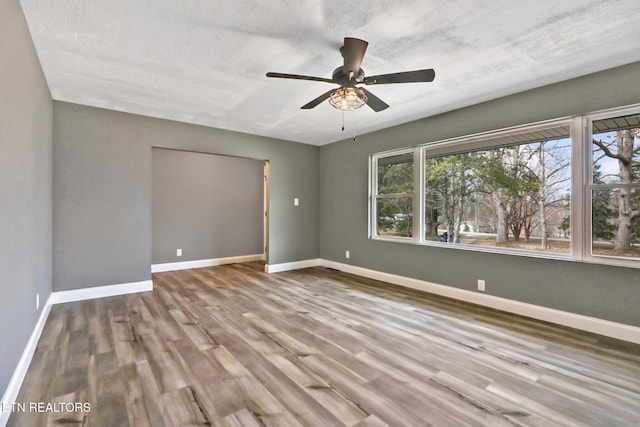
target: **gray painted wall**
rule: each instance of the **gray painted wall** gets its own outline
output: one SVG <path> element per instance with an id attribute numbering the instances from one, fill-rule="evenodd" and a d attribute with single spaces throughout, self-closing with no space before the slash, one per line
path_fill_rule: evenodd
<path id="1" fill-rule="evenodd" d="M 235 157 L 153 148 L 152 153 L 152 264 L 259 254 L 263 254 L 264 188 L 264 161 Z M 178 248 L 182 249 L 182 257 L 175 256 Z"/>
<path id="2" fill-rule="evenodd" d="M 486 279 L 487 293 L 505 298 L 633 325 L 640 327 L 640 269 L 635 269 L 574 262 L 538 259 L 511 255 L 495 254 L 368 240 L 367 235 L 368 156 L 373 153 L 448 138 L 603 109 L 640 103 L 640 62 L 622 67 L 492 101 L 365 135 L 359 136 L 357 142 L 347 140 L 320 147 L 320 257 L 327 259 L 468 290 L 475 290 L 477 278 Z M 349 261 L 344 258 L 345 249 L 352 251 Z"/>
<path id="3" fill-rule="evenodd" d="M 56 101 L 53 105 L 53 229 L 53 290 L 58 291 L 140 281 L 150 279 L 150 267 L 152 263 L 152 216 L 151 212 L 152 176 L 152 147 L 177 149 L 270 161 L 270 185 L 269 206 L 270 214 L 268 263 L 273 264 L 315 258 L 318 254 L 318 147 L 200 126 L 141 116 Z M 301 206 L 293 207 L 293 197 L 299 197 Z"/>
<path id="4" fill-rule="evenodd" d="M 0 295 L 0 335 L 2 342 L 0 346 L 0 396 L 6 388 L 46 301 L 51 292 L 51 125 L 52 101 L 18 0 L 0 1 L 0 95 Z M 36 311 L 36 293 L 40 294 L 40 309 Z"/>

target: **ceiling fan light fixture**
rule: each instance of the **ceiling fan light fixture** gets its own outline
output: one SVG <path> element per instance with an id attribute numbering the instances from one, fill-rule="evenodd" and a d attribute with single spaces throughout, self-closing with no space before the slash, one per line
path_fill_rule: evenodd
<path id="1" fill-rule="evenodd" d="M 351 111 L 362 107 L 367 101 L 367 97 L 363 90 L 356 87 L 341 87 L 330 93 L 329 102 L 334 108 L 344 111 Z"/>

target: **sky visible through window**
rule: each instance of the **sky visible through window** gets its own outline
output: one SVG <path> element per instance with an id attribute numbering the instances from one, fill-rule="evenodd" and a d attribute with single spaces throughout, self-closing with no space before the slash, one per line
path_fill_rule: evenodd
<path id="1" fill-rule="evenodd" d="M 515 131 L 502 131 L 426 145 L 375 157 L 376 161 L 376 192 L 373 197 L 376 216 L 372 218 L 375 236 L 400 238 L 420 243 L 450 244 L 466 248 L 493 248 L 500 251 L 583 257 L 608 257 L 626 260 L 640 258 L 640 114 L 593 121 L 593 143 L 577 141 L 573 143 L 591 145 L 593 149 L 584 151 L 584 157 L 573 158 L 570 123 L 566 121 L 551 125 L 531 125 Z M 573 182 L 574 166 L 581 165 L 591 161 L 591 176 L 585 180 L 580 174 Z M 586 198 L 580 206 L 573 206 L 572 193 L 579 194 L 586 190 Z M 413 157 L 422 154 L 424 169 L 418 170 Z M 581 247 L 573 249 L 574 233 L 580 234 Z M 579 122 L 585 118 L 576 118 L 573 123 Z"/>

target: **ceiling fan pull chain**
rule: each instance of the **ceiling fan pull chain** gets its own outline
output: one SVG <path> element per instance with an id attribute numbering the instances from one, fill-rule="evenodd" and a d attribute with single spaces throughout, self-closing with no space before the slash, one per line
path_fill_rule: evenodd
<path id="1" fill-rule="evenodd" d="M 345 113 L 343 109 L 342 114 L 342 126 L 341 130 L 344 132 L 345 127 L 344 124 L 344 115 Z"/>
<path id="2" fill-rule="evenodd" d="M 353 124 L 354 126 L 353 141 L 355 142 L 357 137 L 356 136 L 356 130 L 357 126 L 356 117 L 357 111 L 354 110 L 353 112 L 354 116 Z"/>

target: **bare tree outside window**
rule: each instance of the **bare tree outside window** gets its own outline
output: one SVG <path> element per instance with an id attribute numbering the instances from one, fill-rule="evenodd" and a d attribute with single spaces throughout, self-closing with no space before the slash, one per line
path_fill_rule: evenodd
<path id="1" fill-rule="evenodd" d="M 479 151 L 427 158 L 425 164 L 425 239 L 492 247 L 510 248 L 519 250 L 546 251 L 568 253 L 570 249 L 570 238 L 562 227 L 570 209 L 570 143 L 568 138 L 557 138 L 495 148 Z"/>
<path id="2" fill-rule="evenodd" d="M 603 263 L 639 267 L 640 255 L 640 107 L 635 106 L 443 140 L 372 155 L 370 181 L 370 237 L 424 245 Z"/>
<path id="3" fill-rule="evenodd" d="M 640 258 L 640 114 L 593 121 L 592 198 L 592 254 L 597 255 L 621 256 Z"/>

